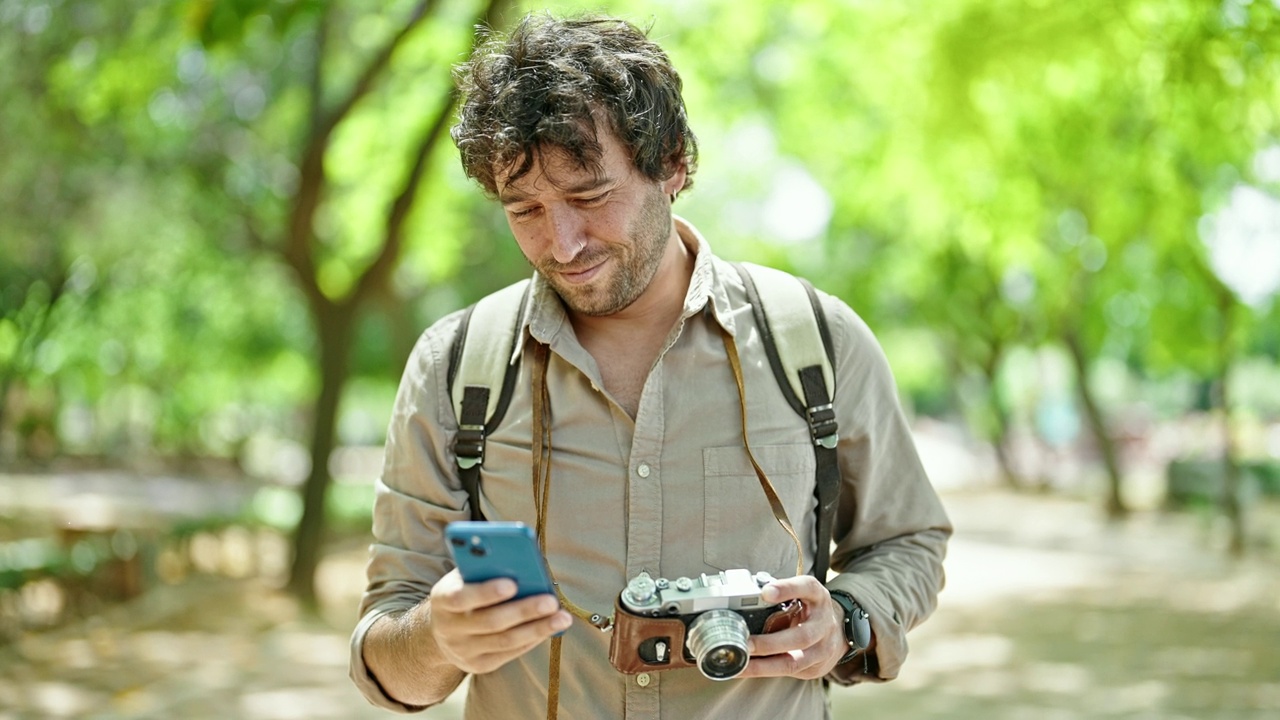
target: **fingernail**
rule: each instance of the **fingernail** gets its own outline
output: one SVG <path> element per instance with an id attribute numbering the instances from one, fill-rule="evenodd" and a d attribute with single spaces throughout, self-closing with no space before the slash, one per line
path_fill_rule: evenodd
<path id="1" fill-rule="evenodd" d="M 764 602 L 771 603 L 776 603 L 779 592 L 774 586 L 766 586 L 761 591 L 761 598 Z"/>
<path id="2" fill-rule="evenodd" d="M 549 614 L 559 609 L 559 602 L 553 597 L 548 596 L 540 601 L 538 604 L 539 611 L 545 614 Z"/>
<path id="3" fill-rule="evenodd" d="M 567 613 L 560 613 L 553 618 L 552 623 L 553 627 L 557 630 L 563 630 L 568 628 L 572 623 L 572 617 Z"/>

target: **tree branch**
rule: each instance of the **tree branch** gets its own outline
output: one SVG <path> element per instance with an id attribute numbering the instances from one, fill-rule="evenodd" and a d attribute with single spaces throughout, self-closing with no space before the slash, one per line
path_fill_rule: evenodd
<path id="1" fill-rule="evenodd" d="M 319 290 L 315 276 L 315 262 L 311 246 L 314 217 L 321 202 L 326 183 L 324 156 L 335 129 L 371 90 L 388 65 L 395 52 L 414 29 L 427 17 L 437 4 L 436 0 L 420 0 L 415 6 L 402 28 L 383 45 L 370 59 L 345 97 L 332 111 L 325 113 L 319 109 L 322 103 L 322 59 L 320 51 L 324 45 L 322 38 L 318 38 L 318 48 L 311 81 L 313 98 L 313 123 L 299 165 L 299 185 L 290 217 L 287 235 L 281 254 L 295 272 L 311 300 L 323 301 L 323 293 Z M 322 17 L 319 31 L 324 32 L 326 24 Z"/>
<path id="2" fill-rule="evenodd" d="M 441 99 L 437 112 L 419 140 L 412 165 L 407 173 L 400 191 L 392 202 L 386 218 L 383 243 L 379 253 L 361 276 L 350 299 L 354 303 L 358 303 L 387 282 L 400 256 L 404 243 L 405 225 L 418 197 L 420 187 L 432 154 L 445 133 L 458 99 L 457 91 L 450 82 L 449 88 Z M 511 0 L 488 0 L 482 13 L 478 14 L 476 24 L 489 27 L 494 25 Z M 478 30 L 473 37 L 473 48 L 479 37 Z"/>
<path id="3" fill-rule="evenodd" d="M 457 101 L 457 91 L 451 86 L 442 99 L 436 114 L 419 140 L 412 164 L 407 173 L 400 191 L 390 205 L 384 228 L 384 239 L 378 254 L 361 276 L 352 295 L 352 302 L 360 302 L 388 279 L 403 249 L 405 228 L 410 213 L 416 202 L 426 168 L 435 149 L 445 132 Z"/>
<path id="4" fill-rule="evenodd" d="M 437 0 L 420 0 L 414 7 L 404 25 L 369 61 L 348 94 L 339 105 L 330 112 L 320 126 L 325 140 L 332 131 L 370 91 L 378 78 L 386 68 L 395 52 L 412 31 L 433 12 L 437 4 Z"/>
<path id="5" fill-rule="evenodd" d="M 324 94 L 323 89 L 324 61 L 328 44 L 332 6 L 327 4 L 321 7 L 316 26 L 316 35 L 313 61 L 310 66 L 307 80 L 310 102 L 308 115 L 309 127 L 308 133 L 309 137 L 318 133 L 324 116 Z"/>

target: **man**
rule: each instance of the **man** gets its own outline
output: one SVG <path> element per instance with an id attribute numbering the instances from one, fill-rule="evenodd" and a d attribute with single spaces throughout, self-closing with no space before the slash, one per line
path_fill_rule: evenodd
<path id="1" fill-rule="evenodd" d="M 468 675 L 467 718 L 540 717 L 550 710 L 574 718 L 819 717 L 830 714 L 822 678 L 843 684 L 895 678 L 906 654 L 905 633 L 934 610 L 950 523 L 921 468 L 884 357 L 867 327 L 841 300 L 821 295 L 835 350 L 840 498 L 834 529 L 833 577 L 826 584 L 796 571 L 814 564 L 814 452 L 806 424 L 785 406 L 739 277 L 670 206 L 695 171 L 696 147 L 680 95 L 681 81 L 662 50 L 625 21 L 529 16 L 507 37 L 492 37 L 459 72 L 464 99 L 454 136 L 466 171 L 502 204 L 519 247 L 536 270 L 531 300 L 519 330 L 520 377 L 504 421 L 487 440 L 479 505 L 488 520 L 539 521 L 532 483 L 546 481 L 542 539 L 565 605 L 548 594 L 516 600 L 510 580 L 465 585 L 449 560 L 442 533 L 448 521 L 468 519 L 470 510 L 450 449 L 458 426 L 446 386 L 450 348 L 460 324 L 456 313 L 426 330 L 409 362 L 391 420 L 384 473 L 379 485 L 367 589 L 352 642 L 352 677 L 372 703 L 407 712 L 442 702 Z M 713 683 L 691 668 L 624 676 L 607 660 L 610 636 L 568 611 L 609 615 L 620 590 L 641 571 L 672 579 L 731 568 L 768 572 L 778 579 L 762 590 L 765 603 L 799 599 L 805 610 L 798 626 L 750 637 L 750 661 L 740 679 Z M 854 599 L 870 616 L 871 647 L 852 653 L 835 594 Z M 747 457 L 746 446 L 763 467 L 795 527 L 800 549 L 779 528 Z M 728 355 L 737 349 L 745 397 L 740 397 Z M 546 428 L 545 479 L 537 464 L 540 427 Z M 745 443 L 740 418 L 745 405 L 751 420 Z M 564 632 L 555 660 L 547 639 Z"/>

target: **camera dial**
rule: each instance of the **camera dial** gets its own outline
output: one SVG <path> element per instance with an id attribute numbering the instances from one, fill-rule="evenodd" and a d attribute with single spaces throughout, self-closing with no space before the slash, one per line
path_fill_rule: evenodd
<path id="1" fill-rule="evenodd" d="M 638 610 L 656 603 L 657 599 L 656 593 L 658 586 L 646 572 L 642 572 L 629 582 L 623 593 L 623 600 L 630 606 Z"/>

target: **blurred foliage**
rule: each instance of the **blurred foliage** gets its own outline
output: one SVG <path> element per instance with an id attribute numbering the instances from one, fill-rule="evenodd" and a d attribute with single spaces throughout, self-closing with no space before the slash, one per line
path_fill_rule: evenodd
<path id="1" fill-rule="evenodd" d="M 649 26 L 679 67 L 702 153 L 695 189 L 676 203 L 723 254 L 792 268 L 849 301 L 881 336 L 904 391 L 919 413 L 964 416 L 976 434 L 998 440 L 1013 423 L 1036 427 L 1036 413 L 1056 394 L 1024 354 L 1076 344 L 1087 366 L 1073 381 L 1101 393 L 1103 410 L 1136 401 L 1172 416 L 1202 407 L 1195 390 L 1218 381 L 1234 357 L 1235 407 L 1263 420 L 1280 416 L 1277 382 L 1280 310 L 1274 294 L 1245 301 L 1211 256 L 1204 229 L 1240 186 L 1280 193 L 1280 9 L 1268 2 L 969 0 L 880 4 L 818 0 L 660 0 L 647 2 L 547 3 L 552 10 L 602 7 Z M 527 272 L 500 213 L 463 177 L 447 140 L 427 157 L 420 185 L 408 185 L 427 126 L 448 93 L 448 66 L 464 57 L 480 2 L 254 0 L 135 3 L 124 0 L 0 0 L 0 219 L 0 463 L 87 452 L 127 461 L 148 454 L 242 457 L 256 436 L 308 441 L 321 381 L 322 307 L 350 299 L 389 243 L 398 194 L 410 190 L 394 269 L 355 311 L 353 335 L 342 342 L 355 381 L 343 384 L 339 442 L 378 444 L 402 363 L 421 327 Z M 1235 263 L 1280 263 L 1275 224 L 1258 231 L 1265 254 Z M 313 168 L 308 143 L 333 119 Z M 360 81 L 388 47 L 385 65 L 365 88 Z"/>

